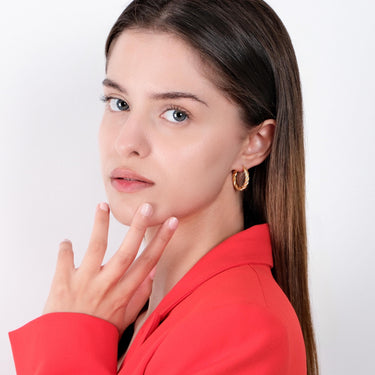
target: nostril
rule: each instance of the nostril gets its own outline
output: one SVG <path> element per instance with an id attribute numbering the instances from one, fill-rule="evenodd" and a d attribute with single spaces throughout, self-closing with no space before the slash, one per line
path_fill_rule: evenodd
<path id="1" fill-rule="evenodd" d="M 150 145 L 144 127 L 140 121 L 131 120 L 128 116 L 126 124 L 118 128 L 118 132 L 116 135 L 114 147 L 118 154 L 122 157 L 136 157 L 141 158 L 145 157 L 149 154 L 150 150 Z"/>
<path id="2" fill-rule="evenodd" d="M 145 149 L 145 147 L 141 145 L 131 144 L 123 142 L 116 142 L 115 147 L 116 150 L 119 155 L 126 157 L 142 157 L 142 156 L 145 152 L 141 150 Z"/>

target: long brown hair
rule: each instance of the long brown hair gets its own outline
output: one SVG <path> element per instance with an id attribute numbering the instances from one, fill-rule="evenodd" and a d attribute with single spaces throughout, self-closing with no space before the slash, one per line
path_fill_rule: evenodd
<path id="1" fill-rule="evenodd" d="M 271 153 L 264 162 L 250 170 L 251 184 L 242 197 L 245 227 L 267 222 L 270 228 L 274 262 L 273 273 L 275 279 L 291 302 L 300 321 L 306 348 L 308 375 L 318 375 L 317 354 L 311 318 L 307 276 L 307 251 L 305 209 L 305 175 L 302 100 L 299 74 L 295 53 L 289 36 L 282 22 L 272 9 L 263 0 L 135 0 L 121 14 L 109 34 L 105 50 L 108 62 L 112 44 L 126 28 L 143 28 L 172 33 L 178 36 L 197 50 L 203 61 L 215 71 L 215 82 L 241 109 L 244 122 L 250 127 L 257 125 L 267 119 L 275 119 L 277 123 Z"/>

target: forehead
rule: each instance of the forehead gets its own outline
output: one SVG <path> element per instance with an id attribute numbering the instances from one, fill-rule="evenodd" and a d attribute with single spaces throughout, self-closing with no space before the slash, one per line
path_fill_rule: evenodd
<path id="1" fill-rule="evenodd" d="M 111 49 L 107 64 L 107 73 L 110 78 L 131 80 L 137 76 L 138 83 L 147 82 L 151 85 L 167 85 L 170 83 L 177 85 L 183 85 L 187 88 L 203 89 L 205 88 L 216 89 L 216 87 L 209 78 L 209 68 L 202 61 L 198 52 L 197 52 L 183 40 L 172 34 L 164 32 L 156 32 L 151 30 L 139 29 L 131 29 L 122 33 L 114 43 Z"/>

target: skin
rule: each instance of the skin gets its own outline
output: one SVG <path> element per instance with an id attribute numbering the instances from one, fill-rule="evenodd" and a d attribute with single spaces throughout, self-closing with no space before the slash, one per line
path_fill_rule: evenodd
<path id="1" fill-rule="evenodd" d="M 105 204 L 99 205 L 89 246 L 81 266 L 74 268 L 71 242 L 64 241 L 61 245 L 56 273 L 44 313 L 59 311 L 83 312 L 105 319 L 117 326 L 120 333 L 135 320 L 144 304 L 149 298 L 149 309 L 137 322 L 136 332 L 161 300 L 194 264 L 211 249 L 226 238 L 243 229 L 242 199 L 240 193 L 234 190 L 231 179 L 233 170 L 242 171 L 244 167 L 248 169 L 262 162 L 270 152 L 275 124 L 271 119 L 249 129 L 241 121 L 239 108 L 224 95 L 212 82 L 198 54 L 183 41 L 172 35 L 141 30 L 129 30 L 122 33 L 113 46 L 107 66 L 104 94 L 108 98 L 99 133 L 99 141 L 103 179 L 112 213 L 123 224 L 131 227 L 118 251 L 106 265 L 101 265 L 106 250 L 109 220 L 109 207 Z M 130 193 L 119 192 L 112 185 L 110 175 L 115 168 L 128 168 L 153 182 L 152 186 Z M 144 235 L 147 246 L 142 255 L 133 263 Z M 173 92 L 187 93 L 192 97 L 167 98 L 163 94 Z"/>

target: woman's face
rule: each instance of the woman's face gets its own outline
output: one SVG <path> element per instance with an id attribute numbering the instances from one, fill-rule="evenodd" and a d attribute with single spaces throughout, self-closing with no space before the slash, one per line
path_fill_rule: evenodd
<path id="1" fill-rule="evenodd" d="M 154 225 L 159 224 L 170 216 L 176 216 L 181 221 L 198 215 L 215 207 L 220 207 L 219 215 L 225 215 L 225 209 L 230 210 L 237 198 L 231 183 L 231 171 L 241 168 L 240 152 L 247 133 L 240 119 L 239 110 L 206 77 L 200 58 L 186 43 L 171 34 L 150 32 L 145 30 L 133 30 L 122 33 L 113 46 L 107 67 L 107 76 L 103 83 L 106 106 L 99 134 L 99 140 L 103 178 L 112 212 L 119 221 L 128 225 L 136 209 L 144 202 L 152 203 L 154 210 Z"/>

